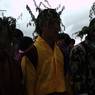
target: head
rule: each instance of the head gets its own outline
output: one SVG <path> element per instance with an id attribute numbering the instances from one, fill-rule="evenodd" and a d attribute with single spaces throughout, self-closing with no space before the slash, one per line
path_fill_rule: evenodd
<path id="1" fill-rule="evenodd" d="M 75 39 L 71 39 L 69 46 L 71 48 L 73 48 L 75 43 Z"/>
<path id="2" fill-rule="evenodd" d="M 33 43 L 33 42 L 32 38 L 26 36 L 25 35 L 21 41 L 20 40 L 19 49 L 22 51 L 24 51 L 28 49 Z"/>
<path id="3" fill-rule="evenodd" d="M 60 16 L 56 11 L 55 9 L 44 9 L 44 10 L 40 12 L 37 18 L 36 23 L 36 27 L 35 31 L 39 34 L 37 35 L 43 36 L 51 40 L 52 39 L 56 38 L 58 36 L 58 32 L 62 29 L 60 27 L 60 23 L 61 21 Z"/>
<path id="4" fill-rule="evenodd" d="M 70 36 L 66 33 L 59 33 L 59 41 L 61 41 L 61 42 L 66 44 L 68 46 L 69 45 L 71 40 Z"/>
<path id="5" fill-rule="evenodd" d="M 0 18 L 0 47 L 7 48 L 5 47 L 10 47 L 11 45 L 14 33 L 15 26 L 16 22 L 15 24 L 15 19 L 14 18 L 4 17 L 5 18 Z"/>
<path id="6" fill-rule="evenodd" d="M 92 19 L 89 25 L 89 29 L 88 33 L 87 38 L 92 41 L 95 41 L 95 18 L 93 19 Z"/>
<path id="7" fill-rule="evenodd" d="M 14 36 L 16 41 L 18 41 L 22 39 L 24 35 L 23 36 L 23 32 L 19 29 L 17 29 L 16 27 Z"/>
<path id="8" fill-rule="evenodd" d="M 15 49 L 18 49 L 19 45 L 19 42 L 22 40 L 23 36 L 23 32 L 19 29 L 16 28 L 14 34 L 13 41 L 13 45 Z"/>

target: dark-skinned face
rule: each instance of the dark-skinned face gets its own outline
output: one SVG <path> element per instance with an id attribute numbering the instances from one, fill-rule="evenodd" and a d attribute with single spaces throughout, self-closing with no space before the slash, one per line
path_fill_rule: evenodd
<path id="1" fill-rule="evenodd" d="M 47 23 L 46 22 L 46 26 L 45 24 L 44 27 L 45 28 L 43 32 L 44 36 L 45 36 L 52 41 L 56 41 L 58 36 L 58 32 L 60 31 L 60 23 L 54 19 L 53 19 Z M 45 31 L 45 29 L 46 29 L 46 30 Z"/>

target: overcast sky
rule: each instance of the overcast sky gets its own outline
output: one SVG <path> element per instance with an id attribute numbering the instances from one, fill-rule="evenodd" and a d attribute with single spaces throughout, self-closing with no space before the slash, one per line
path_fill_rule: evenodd
<path id="1" fill-rule="evenodd" d="M 84 25 L 88 25 L 89 23 L 89 11 L 92 5 L 95 0 L 48 0 L 49 4 L 54 8 L 58 7 L 59 4 L 61 4 L 61 7 L 59 9 L 60 11 L 63 5 L 65 6 L 65 10 L 63 12 L 61 16 L 62 21 L 66 28 L 66 29 L 65 33 L 66 31 L 72 38 L 72 34 L 80 30 L 81 30 L 81 29 Z M 22 19 L 21 17 L 18 21 L 17 19 L 17 27 L 21 29 L 24 33 L 25 35 L 30 36 L 31 36 L 34 29 L 34 27 L 28 27 L 27 29 L 26 25 L 29 21 L 31 19 L 30 15 L 26 9 L 26 5 L 27 3 L 35 15 L 36 17 L 37 15 L 37 14 L 35 10 L 35 6 L 33 0 L 0 0 L 0 10 L 8 10 L 3 14 L 6 16 L 12 16 L 16 18 L 18 18 L 22 13 Z M 43 2 L 45 3 L 44 4 L 48 6 L 46 2 L 43 1 L 46 1 L 44 0 L 35 0 L 38 6 L 39 4 L 39 2 Z M 2 13 L 3 12 L 0 12 L 0 16 Z"/>

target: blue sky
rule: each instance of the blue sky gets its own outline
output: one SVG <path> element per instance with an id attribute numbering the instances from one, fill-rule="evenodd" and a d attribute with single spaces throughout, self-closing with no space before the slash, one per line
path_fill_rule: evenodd
<path id="1" fill-rule="evenodd" d="M 66 28 L 66 33 L 70 34 L 71 38 L 72 37 L 74 36 L 72 34 L 80 30 L 81 30 L 81 28 L 85 25 L 87 26 L 89 23 L 89 12 L 90 8 L 95 0 L 48 0 L 49 4 L 54 8 L 58 7 L 58 6 L 60 3 L 62 8 L 63 4 L 65 6 L 65 10 L 63 12 L 61 16 L 62 21 Z M 26 25 L 31 18 L 30 15 L 26 9 L 26 5 L 27 3 L 35 15 L 36 16 L 37 16 L 37 12 L 36 14 L 34 3 L 33 0 L 0 0 L 0 10 L 2 9 L 7 10 L 4 14 L 6 16 L 12 16 L 16 18 L 18 18 L 22 13 L 22 19 L 21 17 L 18 21 L 17 19 L 17 27 L 21 29 L 24 33 L 24 34 L 28 36 L 32 36 L 32 33 L 35 27 L 28 27 L 27 29 Z M 43 1 L 46 6 L 45 0 L 34 0 L 37 1 L 37 5 L 39 5 L 39 2 Z M 77 43 L 79 40 L 80 39 L 76 39 Z M 0 11 L 0 16 L 2 14 Z"/>

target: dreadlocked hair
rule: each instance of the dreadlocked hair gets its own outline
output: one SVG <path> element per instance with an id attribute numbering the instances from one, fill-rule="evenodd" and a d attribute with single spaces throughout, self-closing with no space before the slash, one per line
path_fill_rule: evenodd
<path id="1" fill-rule="evenodd" d="M 60 24 L 61 22 L 60 16 L 56 11 L 55 9 L 44 9 L 44 10 L 40 12 L 36 20 L 35 26 L 36 24 L 35 32 L 40 35 L 42 34 L 41 29 L 42 25 L 43 26 L 47 21 L 48 25 L 53 18 L 56 19 L 57 23 Z"/>
<path id="2" fill-rule="evenodd" d="M 14 34 L 14 31 L 16 26 L 16 22 L 15 18 L 9 17 L 4 17 L 2 21 L 3 25 L 7 27 L 4 27 L 8 29 L 8 37 L 10 38 L 10 42 L 11 41 Z"/>

